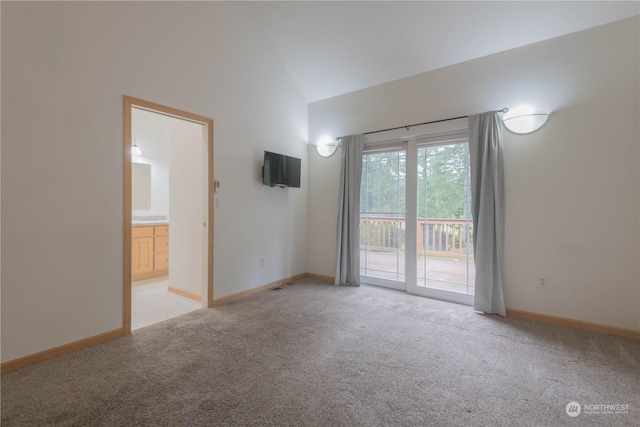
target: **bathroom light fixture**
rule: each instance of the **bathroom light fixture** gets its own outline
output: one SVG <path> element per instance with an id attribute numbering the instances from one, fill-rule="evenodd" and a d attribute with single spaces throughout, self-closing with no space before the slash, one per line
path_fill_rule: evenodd
<path id="1" fill-rule="evenodd" d="M 142 154 L 142 152 L 140 148 L 138 147 L 134 138 L 133 140 L 134 142 L 131 148 L 131 154 L 137 156 L 141 156 Z"/>
<path id="2" fill-rule="evenodd" d="M 548 119 L 549 113 L 537 111 L 529 106 L 520 106 L 512 109 L 504 116 L 503 121 L 508 130 L 517 134 L 527 134 L 533 132 L 543 126 Z"/>
<path id="3" fill-rule="evenodd" d="M 329 136 L 325 135 L 320 138 L 316 146 L 317 151 L 320 156 L 325 157 L 329 157 L 334 154 L 337 148 L 337 143 Z"/>

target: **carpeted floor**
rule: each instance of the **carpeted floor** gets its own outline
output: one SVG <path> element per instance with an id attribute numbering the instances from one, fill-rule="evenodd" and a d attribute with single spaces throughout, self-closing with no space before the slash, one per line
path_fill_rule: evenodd
<path id="1" fill-rule="evenodd" d="M 131 335 L 2 376 L 2 426 L 244 426 L 488 426 L 637 425 L 640 418 L 640 341 L 511 318 L 479 315 L 467 307 L 370 287 L 337 287 L 308 279 L 213 309 L 203 309 L 136 331 Z M 597 405 L 630 405 L 626 413 L 593 413 Z M 566 405 L 573 400 L 581 405 L 582 413 L 574 418 L 567 415 Z"/>

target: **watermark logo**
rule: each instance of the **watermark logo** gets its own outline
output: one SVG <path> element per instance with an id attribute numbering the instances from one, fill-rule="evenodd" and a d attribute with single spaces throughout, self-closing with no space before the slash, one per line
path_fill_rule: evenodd
<path id="1" fill-rule="evenodd" d="M 629 414 L 630 406 L 629 404 L 586 404 L 580 405 L 579 403 L 572 401 L 567 404 L 565 410 L 568 416 L 572 417 L 576 417 L 582 413 L 584 415 L 624 415 Z"/>
<path id="2" fill-rule="evenodd" d="M 566 406 L 566 413 L 571 417 L 577 417 L 581 412 L 581 407 L 579 403 L 575 402 L 569 402 Z"/>

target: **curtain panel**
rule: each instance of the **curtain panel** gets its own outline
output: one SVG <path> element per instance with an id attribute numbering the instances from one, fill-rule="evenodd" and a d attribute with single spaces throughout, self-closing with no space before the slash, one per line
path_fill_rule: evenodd
<path id="1" fill-rule="evenodd" d="M 471 177 L 474 257 L 476 266 L 474 310 L 486 313 L 493 313 L 506 317 L 506 312 L 502 282 L 502 272 L 504 253 L 504 232 L 505 220 L 503 153 L 503 123 L 497 111 L 468 116 Z"/>
<path id="2" fill-rule="evenodd" d="M 359 229 L 360 213 L 360 190 L 362 170 L 362 160 L 364 141 L 364 135 L 342 136 L 342 150 L 339 199 L 339 210 L 337 236 L 338 247 L 335 280 L 335 285 L 347 285 L 360 286 L 360 233 Z"/>

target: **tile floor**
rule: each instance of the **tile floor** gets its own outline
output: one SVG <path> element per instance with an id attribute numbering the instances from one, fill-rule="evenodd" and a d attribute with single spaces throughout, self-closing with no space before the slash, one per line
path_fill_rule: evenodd
<path id="1" fill-rule="evenodd" d="M 132 330 L 146 326 L 202 308 L 201 303 L 191 299 L 172 293 L 168 292 L 168 277 L 161 277 L 135 282 L 132 288 Z"/>

